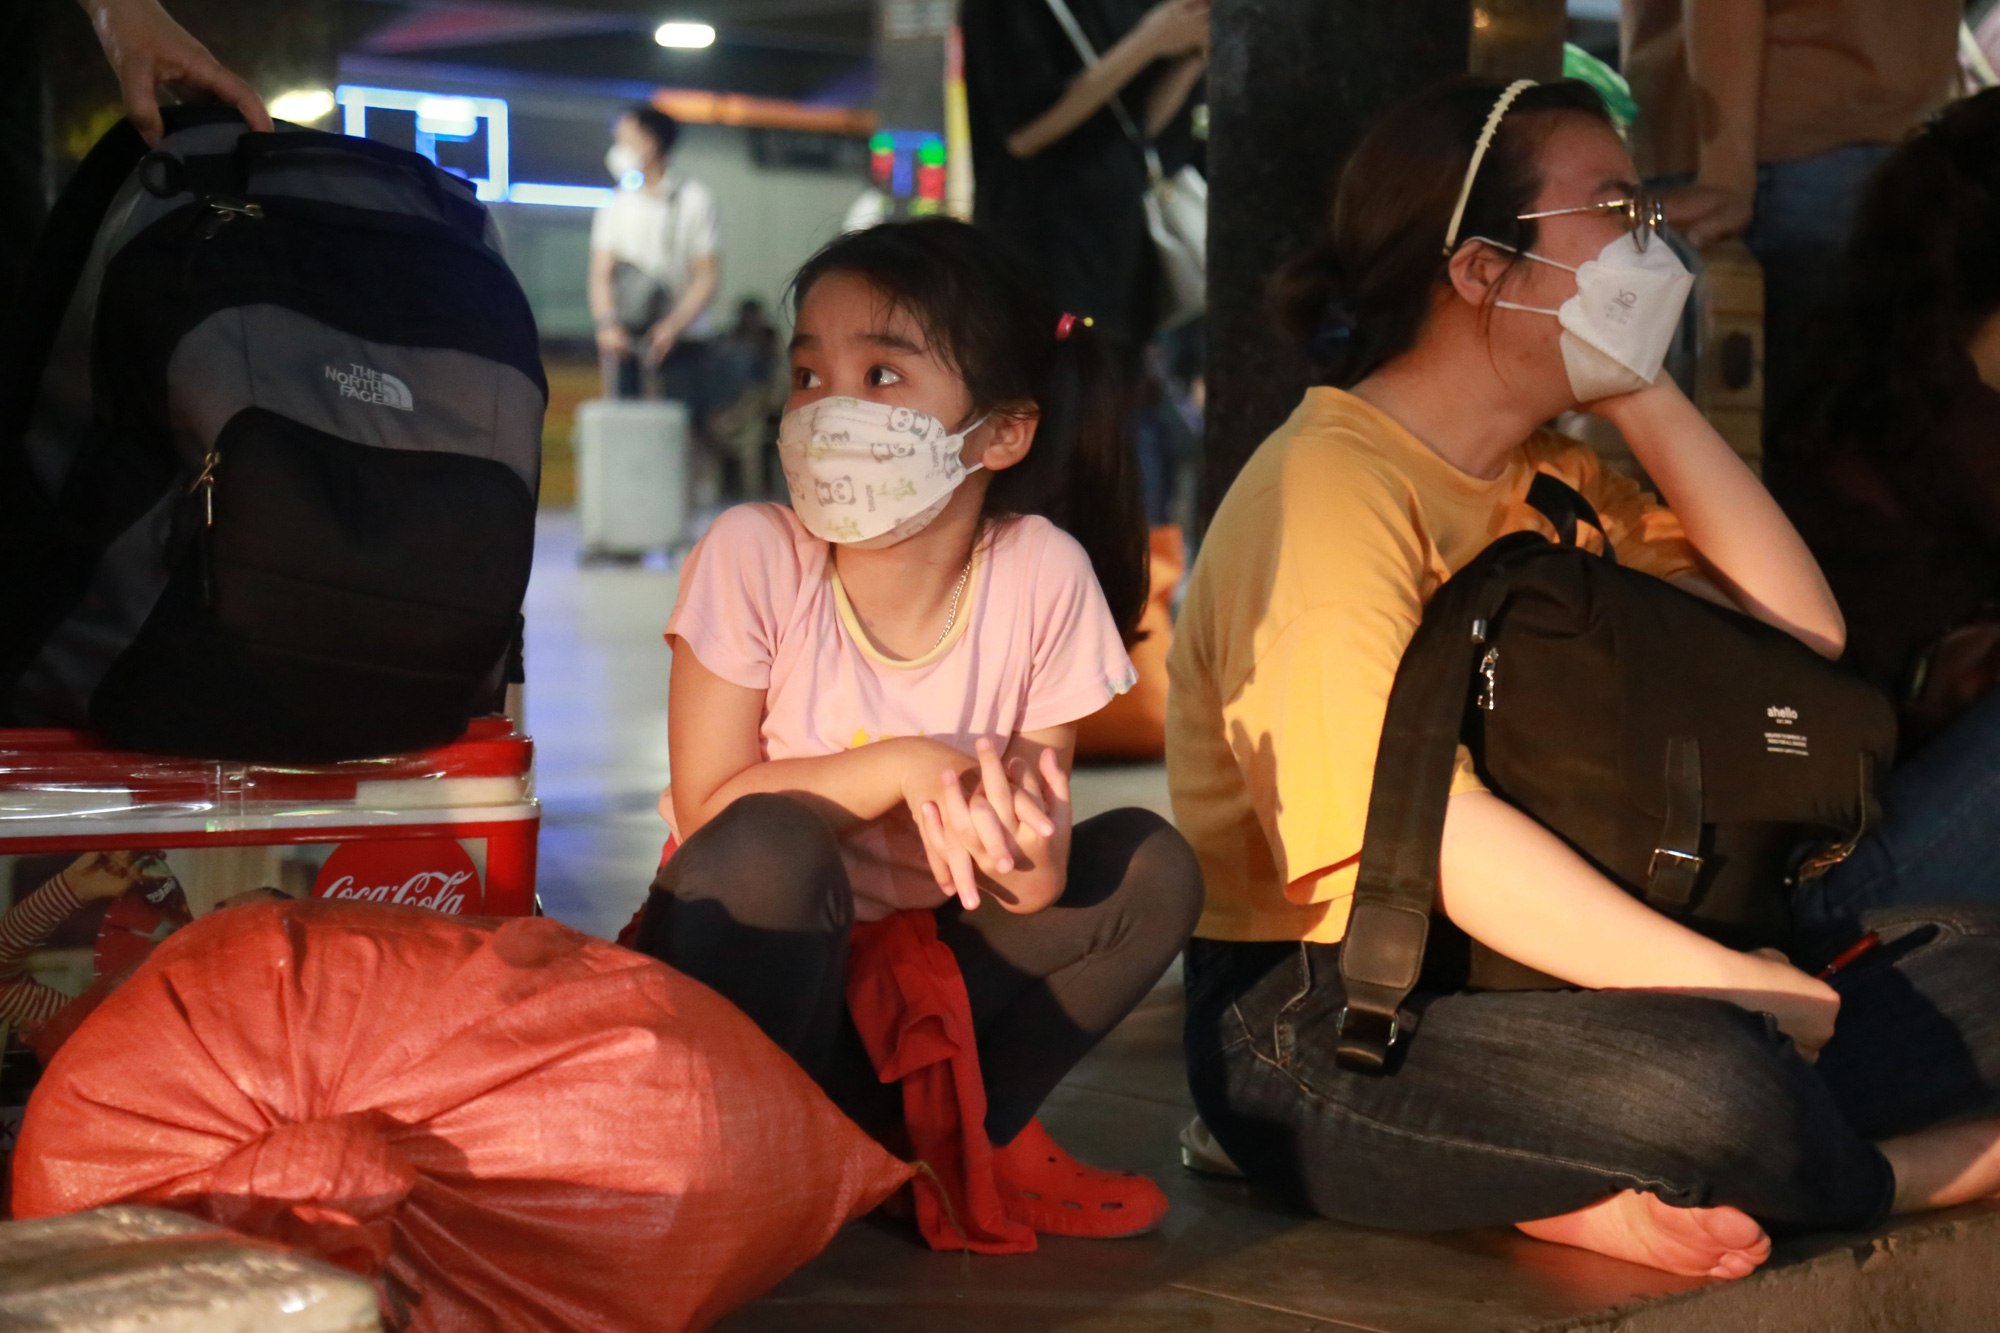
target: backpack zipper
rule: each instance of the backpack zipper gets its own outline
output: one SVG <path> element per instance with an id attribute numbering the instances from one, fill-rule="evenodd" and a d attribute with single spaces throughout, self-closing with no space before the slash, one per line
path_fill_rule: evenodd
<path id="1" fill-rule="evenodd" d="M 219 447 L 212 447 L 205 455 L 201 469 L 187 489 L 190 498 L 199 492 L 203 511 L 202 531 L 197 535 L 197 561 L 203 605 L 213 607 L 213 566 L 212 549 L 216 471 L 220 461 Z"/>
<path id="2" fill-rule="evenodd" d="M 1497 700 L 1497 667 L 1499 659 L 1499 651 L 1496 644 L 1487 647 L 1479 663 L 1478 672 L 1482 683 L 1476 700 L 1477 706 L 1485 712 L 1495 711 Z"/>
<path id="3" fill-rule="evenodd" d="M 198 491 L 202 493 L 204 508 L 204 529 L 213 526 L 213 494 L 215 482 L 215 471 L 220 459 L 219 449 L 211 448 L 205 456 L 201 470 L 188 487 L 187 493 L 191 496 Z"/>
<path id="4" fill-rule="evenodd" d="M 203 201 L 210 214 L 201 229 L 200 234 L 202 240 L 212 239 L 226 225 L 239 217 L 260 221 L 264 216 L 264 208 L 257 203 L 241 200 L 210 197 Z"/>

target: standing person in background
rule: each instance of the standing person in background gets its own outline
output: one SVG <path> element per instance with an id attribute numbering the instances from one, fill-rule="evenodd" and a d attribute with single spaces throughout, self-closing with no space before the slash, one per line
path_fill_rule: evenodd
<path id="1" fill-rule="evenodd" d="M 1141 202 L 1149 183 L 1145 161 L 1107 106 L 1118 97 L 1144 135 L 1158 140 L 1174 126 L 1207 65 L 1209 0 L 1068 0 L 1068 7 L 1100 59 L 1088 70 L 1045 0 L 966 0 L 961 17 L 976 185 L 974 223 L 1003 236 L 1036 264 L 1047 295 L 1062 308 L 1092 320 L 1098 335 L 1113 340 L 1130 375 L 1155 329 L 1158 265 Z M 1181 166 L 1170 135 L 1162 159 L 1169 174 Z"/>
<path id="2" fill-rule="evenodd" d="M 1894 145 L 1952 97 L 1961 0 L 1622 0 L 1622 67 L 1640 107 L 1633 148 L 1643 176 L 1663 189 L 1668 219 L 1699 247 L 1740 234 L 1765 271 L 1765 400 L 1767 481 L 1783 501 L 1788 463 L 1769 425 L 1802 389 L 1803 337 L 1811 317 L 1828 300 L 1830 276 L 1849 234 L 1863 183 Z"/>
<path id="3" fill-rule="evenodd" d="M 680 130 L 677 121 L 648 104 L 635 104 L 617 117 L 605 166 L 619 183 L 611 203 L 597 211 L 592 227 L 588 291 L 607 397 L 673 399 L 687 404 L 697 438 L 705 428 L 708 319 L 706 311 L 718 287 L 719 218 L 713 194 L 701 182 L 669 171 L 669 160 Z"/>

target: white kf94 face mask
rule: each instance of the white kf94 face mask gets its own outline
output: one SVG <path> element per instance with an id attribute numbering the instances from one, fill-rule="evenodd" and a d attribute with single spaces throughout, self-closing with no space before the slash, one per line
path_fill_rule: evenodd
<path id="1" fill-rule="evenodd" d="M 829 542 L 869 549 L 893 545 L 921 531 L 942 512 L 956 487 L 981 464 L 965 465 L 960 458 L 966 438 L 988 418 L 982 417 L 957 433 L 949 432 L 941 420 L 920 411 L 848 397 L 826 397 L 784 414 L 777 446 L 796 514 L 810 533 Z"/>
<path id="2" fill-rule="evenodd" d="M 1532 252 L 1522 252 L 1482 237 L 1489 244 L 1577 274 L 1577 293 L 1555 310 L 1496 300 L 1495 307 L 1552 315 L 1562 323 L 1561 347 L 1571 388 L 1579 402 L 1588 402 L 1645 387 L 1656 381 L 1694 279 L 1671 248 L 1662 242 L 1648 245 L 1642 252 L 1623 236 L 1608 243 L 1596 258 L 1574 268 Z"/>

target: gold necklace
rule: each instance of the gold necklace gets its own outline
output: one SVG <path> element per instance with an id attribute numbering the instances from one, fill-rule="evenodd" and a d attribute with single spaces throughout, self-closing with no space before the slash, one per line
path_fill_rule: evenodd
<path id="1" fill-rule="evenodd" d="M 974 556 L 969 554 L 966 564 L 959 577 L 953 590 L 944 627 L 930 651 L 936 651 L 949 636 L 956 622 L 962 596 L 968 582 Z"/>

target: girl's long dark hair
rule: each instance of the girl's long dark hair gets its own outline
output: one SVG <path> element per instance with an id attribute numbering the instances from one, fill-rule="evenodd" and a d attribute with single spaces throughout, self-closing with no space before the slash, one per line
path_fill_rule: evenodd
<path id="1" fill-rule="evenodd" d="M 1444 240 L 1477 138 L 1507 81 L 1469 75 L 1431 87 L 1388 110 L 1366 131 L 1341 172 L 1330 217 L 1320 239 L 1277 273 L 1270 292 L 1276 315 L 1303 347 L 1317 382 L 1347 389 L 1411 347 L 1430 310 L 1434 291 L 1449 280 Z M 1537 223 L 1516 216 L 1530 210 L 1541 185 L 1536 154 L 1556 115 L 1579 115 L 1610 125 L 1609 115 L 1596 91 L 1577 80 L 1561 80 L 1524 89 L 1503 117 L 1474 181 L 1457 236 L 1482 236 L 1526 252 L 1537 242 Z"/>
<path id="2" fill-rule="evenodd" d="M 964 380 L 972 401 L 972 416 L 1035 407 L 1041 415 L 1031 449 L 1021 462 L 991 476 L 982 518 L 1040 513 L 1068 532 L 1085 548 L 1125 642 L 1133 643 L 1149 590 L 1148 539 L 1136 459 L 1124 431 L 1120 375 L 1105 340 L 1079 320 L 1059 339 L 1061 312 L 1045 295 L 1025 263 L 997 239 L 962 222 L 935 218 L 881 225 L 834 239 L 810 259 L 792 280 L 795 311 L 818 280 L 836 272 L 860 277 L 918 322 L 932 350 Z"/>
<path id="3" fill-rule="evenodd" d="M 1883 162 L 1865 190 L 1848 247 L 1835 306 L 1818 324 L 1819 336 L 1807 388 L 1780 418 L 1779 442 L 1787 455 L 1808 459 L 1848 448 L 1879 457 L 1899 456 L 1937 429 L 1968 369 L 1967 344 L 1980 324 L 2000 309 L 2000 88 L 1954 103 Z"/>

